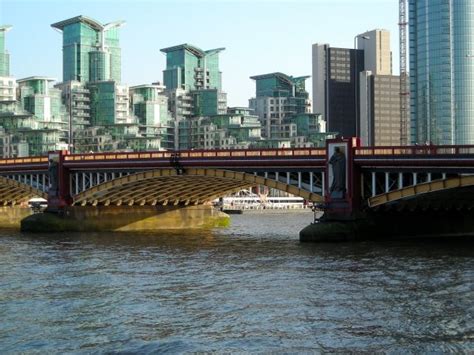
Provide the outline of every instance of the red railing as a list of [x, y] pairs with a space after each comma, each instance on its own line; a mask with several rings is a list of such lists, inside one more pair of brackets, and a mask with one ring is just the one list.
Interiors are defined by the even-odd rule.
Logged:
[[16, 158], [12, 158], [0, 159], [0, 165], [24, 164], [33, 163], [39, 163], [48, 162], [48, 157], [43, 157], [39, 156], [41, 157], [32, 157]]
[[[326, 154], [326, 148], [281, 148], [283, 149], [273, 149], [209, 150], [164, 151], [144, 152], [116, 152], [98, 153], [72, 154], [65, 156], [65, 161], [86, 161], [109, 160], [163, 159], [168, 159], [177, 155], [181, 158], [191, 159], [196, 158], [219, 158], [246, 157], [250, 158], [261, 157], [324, 157]], [[474, 145], [446, 146], [425, 145], [427, 146], [371, 147], [362, 147], [354, 148], [354, 157], [385, 156], [400, 156], [429, 155], [459, 155], [474, 154]], [[48, 163], [48, 156], [40, 156], [38, 157], [10, 158], [0, 159], [0, 165], [30, 164], [33, 163]]]
[[168, 159], [177, 155], [181, 158], [212, 158], [235, 157], [257, 157], [304, 156], [325, 156], [326, 152], [325, 148], [296, 148], [294, 149], [273, 149], [251, 150], [195, 150], [179, 151], [175, 152], [171, 151], [116, 153], [100, 153], [72, 154], [64, 157], [66, 161], [109, 160], [124, 160], [147, 159]]
[[412, 146], [390, 147], [359, 147], [354, 149], [355, 157], [372, 156], [387, 156], [391, 155], [394, 156], [407, 155], [411, 156], [416, 155], [457, 155], [474, 154], [474, 146], [470, 145], [456, 146], [443, 146], [428, 145], [424, 146]]

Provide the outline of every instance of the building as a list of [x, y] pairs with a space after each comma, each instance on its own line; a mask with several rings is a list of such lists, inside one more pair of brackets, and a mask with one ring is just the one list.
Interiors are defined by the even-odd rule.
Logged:
[[310, 76], [295, 77], [289, 76], [283, 73], [277, 72], [249, 77], [256, 82], [256, 93], [255, 97], [249, 100], [249, 107], [253, 110], [259, 118], [262, 124], [262, 137], [266, 139], [275, 139], [288, 138], [296, 136], [296, 126], [289, 121], [294, 115], [309, 113], [310, 109], [309, 95], [305, 88], [305, 81]]
[[383, 29], [376, 29], [374, 30], [365, 32], [356, 36], [357, 48], [364, 51], [364, 70], [372, 72], [372, 75], [392, 75], [392, 55], [390, 43], [390, 31]]
[[49, 151], [67, 149], [68, 131], [68, 126], [67, 113], [65, 108], [62, 104], [61, 91], [51, 86], [55, 79], [47, 77], [35, 76], [18, 80], [18, 104], [20, 105], [12, 114], [2, 117], [1, 124], [10, 133], [17, 135], [23, 141], [27, 141], [29, 148], [29, 155], [40, 155]]
[[360, 74], [360, 137], [363, 146], [396, 146], [400, 145], [401, 134], [400, 125], [400, 80], [399, 76], [387, 75], [375, 75], [370, 71], [365, 71]]
[[175, 46], [161, 49], [161, 52], [166, 53], [166, 68], [163, 72], [164, 84], [168, 90], [180, 89], [184, 89], [188, 91], [204, 89], [213, 89], [222, 90], [221, 72], [219, 70], [219, 53], [226, 48], [218, 48], [205, 51], [195, 46], [188, 44], [183, 44]]
[[117, 21], [106, 24], [102, 24], [91, 18], [82, 15], [52, 24], [52, 27], [62, 32], [63, 36], [63, 81], [65, 82], [73, 80], [81, 82], [91, 82], [107, 80], [121, 81], [121, 50], [119, 44], [119, 33], [118, 29], [126, 22], [122, 21]]
[[411, 143], [455, 144], [459, 145], [474, 144], [474, 56], [472, 44], [474, 43], [474, 2], [466, 0], [451, 1], [429, 0], [409, 0], [409, 37], [410, 71], [411, 127]]
[[[190, 137], [184, 138], [184, 134], [179, 134], [179, 128], [188, 127], [186, 123], [180, 123], [194, 117], [208, 116], [226, 113], [227, 104], [226, 95], [222, 90], [222, 74], [219, 68], [219, 53], [226, 48], [219, 48], [208, 50], [203, 50], [195, 46], [188, 44], [182, 44], [162, 49], [160, 51], [166, 54], [166, 68], [163, 72], [164, 84], [166, 88], [165, 92], [169, 99], [169, 107], [175, 122], [175, 148], [178, 149], [189, 145]], [[187, 141], [180, 144], [180, 139], [185, 139]]]
[[361, 139], [362, 146], [398, 146], [401, 142], [400, 90], [400, 77], [392, 75], [392, 54], [390, 44], [390, 32], [382, 29], [377, 29], [357, 35], [357, 48], [364, 50], [364, 71], [359, 73], [359, 80], [358, 93], [359, 99], [358, 106], [359, 112], [358, 135]]
[[[121, 83], [121, 54], [119, 28], [126, 22], [118, 21], [104, 24], [85, 16], [78, 16], [50, 25], [61, 32], [63, 36], [63, 82], [55, 86], [62, 90], [62, 99], [69, 112], [70, 132], [72, 143], [71, 149], [78, 152], [113, 150], [157, 150], [162, 148], [161, 144], [170, 145], [167, 136], [167, 123], [161, 126], [163, 120], [167, 121], [167, 115], [158, 113], [154, 118], [155, 112], [161, 112], [160, 104], [147, 96], [147, 89], [136, 87], [135, 108], [130, 104], [133, 94], [129, 92], [129, 87]], [[163, 104], [163, 97], [157, 100]], [[156, 88], [150, 87], [151, 92]]]
[[132, 111], [134, 115], [138, 120], [140, 132], [143, 136], [156, 139], [159, 139], [159, 148], [173, 149], [174, 145], [173, 139], [174, 137], [174, 127], [171, 116], [168, 110], [168, 98], [164, 94], [165, 87], [158, 83], [148, 85], [143, 85], [135, 86], [130, 88], [130, 96]]
[[364, 51], [358, 49], [336, 48], [332, 47], [328, 44], [321, 44], [315, 43], [312, 47], [313, 100], [313, 113], [321, 113], [327, 124], [328, 131], [332, 132], [336, 132], [341, 136], [349, 137], [357, 135], [358, 129], [357, 114], [358, 108], [359, 94], [356, 90], [357, 85], [356, 81], [360, 72], [364, 70]]
[[5, 34], [13, 27], [8, 25], [3, 25], [5, 26], [0, 26], [0, 77], [8, 77], [10, 74], [10, 59], [8, 51], [7, 52], [5, 43], [6, 41]]
[[261, 135], [261, 125], [257, 116], [253, 115], [248, 108], [238, 107], [228, 108], [227, 113], [204, 117], [196, 116], [180, 123], [180, 135], [181, 133], [180, 141], [182, 145], [181, 149], [244, 149], [255, 146], [262, 140]]
[[360, 136], [363, 145], [399, 145], [401, 121], [400, 114], [400, 91], [399, 76], [392, 76], [392, 54], [390, 44], [390, 32], [383, 29], [377, 29], [359, 34], [354, 39], [355, 49], [333, 48], [326, 44], [313, 44], [313, 112], [320, 112], [326, 119], [329, 131], [337, 132], [342, 136]]

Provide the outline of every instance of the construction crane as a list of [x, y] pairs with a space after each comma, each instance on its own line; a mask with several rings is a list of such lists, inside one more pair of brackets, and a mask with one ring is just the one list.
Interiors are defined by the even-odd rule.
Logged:
[[407, 84], [408, 80], [407, 63], [407, 27], [408, 23], [407, 18], [407, 0], [399, 0], [399, 30], [400, 52], [400, 145], [406, 145], [409, 143], [408, 134], [409, 112], [408, 113], [409, 105], [409, 90]]

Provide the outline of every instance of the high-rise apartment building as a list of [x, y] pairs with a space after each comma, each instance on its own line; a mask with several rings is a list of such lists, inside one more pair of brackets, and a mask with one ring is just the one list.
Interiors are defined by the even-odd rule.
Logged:
[[[137, 102], [137, 111], [133, 110], [130, 101], [131, 97], [128, 86], [121, 84], [121, 51], [119, 41], [119, 29], [125, 21], [117, 21], [106, 24], [102, 24], [95, 20], [85, 16], [77, 16], [67, 20], [61, 21], [50, 26], [61, 31], [63, 36], [63, 82], [55, 86], [62, 89], [63, 104], [68, 108], [70, 128], [73, 138], [72, 143], [76, 151], [127, 150], [145, 150], [162, 148], [161, 143], [167, 141], [161, 139], [161, 129], [156, 128], [149, 112], [163, 109], [159, 106], [168, 105], [163, 101], [146, 103], [146, 107], [156, 106], [148, 111], [140, 110]], [[142, 95], [143, 102], [149, 100]], [[139, 116], [146, 114], [148, 117]]]
[[163, 72], [164, 84], [166, 88], [165, 92], [169, 99], [169, 107], [175, 122], [175, 133], [174, 137], [176, 149], [184, 149], [191, 145], [191, 137], [186, 137], [184, 133], [179, 134], [179, 129], [189, 126], [182, 122], [194, 117], [198, 117], [225, 114], [227, 107], [227, 96], [222, 90], [222, 74], [219, 68], [219, 53], [226, 48], [203, 50], [187, 43], [175, 46], [161, 49], [166, 55], [166, 68]]
[[313, 98], [313, 112], [322, 114], [327, 123], [328, 131], [337, 133], [342, 136], [355, 136], [358, 129], [357, 116], [356, 111], [358, 107], [359, 94], [356, 90], [356, 85], [358, 85], [358, 73], [364, 70], [364, 51], [358, 49], [336, 48], [332, 47], [328, 44], [316, 44], [312, 45]]
[[15, 100], [16, 92], [16, 82], [14, 78], [10, 76], [10, 57], [5, 45], [6, 39], [6, 34], [13, 26], [0, 26], [0, 101], [4, 104], [0, 107], [0, 111], [2, 111], [2, 107], [3, 105], [4, 109], [6, 104]]
[[91, 18], [82, 15], [52, 24], [52, 27], [62, 32], [63, 36], [63, 81], [65, 82], [73, 80], [81, 82], [88, 82], [112, 80], [119, 82], [121, 81], [121, 50], [119, 44], [119, 27], [123, 25], [125, 21], [117, 21], [106, 24], [102, 24]]
[[13, 26], [9, 26], [5, 25], [6, 26], [0, 26], [0, 77], [8, 77], [10, 74], [10, 63], [9, 54], [7, 50], [6, 51], [5, 40], [5, 35], [12, 27]]
[[256, 97], [249, 100], [249, 107], [254, 110], [259, 117], [262, 124], [262, 136], [265, 138], [274, 138], [275, 131], [280, 131], [285, 119], [297, 114], [309, 112], [310, 103], [309, 102], [308, 94], [305, 88], [305, 80], [310, 76], [294, 77], [278, 72], [266, 74], [249, 77], [255, 81], [256, 85]]
[[21, 105], [19, 113], [28, 113], [11, 127], [4, 121], [4, 126], [8, 127], [11, 131], [19, 134], [28, 142], [30, 155], [39, 155], [49, 151], [67, 148], [67, 113], [65, 108], [62, 104], [61, 91], [50, 86], [56, 80], [48, 77], [35, 76], [18, 80], [19, 104]]
[[195, 46], [188, 44], [183, 44], [175, 46], [161, 49], [161, 52], [166, 53], [166, 68], [163, 72], [164, 84], [169, 91], [177, 88], [188, 90], [213, 89], [222, 90], [221, 77], [221, 73], [219, 70], [219, 53], [226, 48], [219, 48], [204, 51]]
[[[278, 72], [250, 77], [256, 82], [256, 93], [255, 97], [249, 100], [249, 106], [259, 118], [262, 125], [262, 135], [268, 142], [272, 141], [277, 146], [290, 145], [294, 147], [309, 146], [319, 145], [321, 134], [324, 135], [326, 126], [322, 119], [321, 115], [310, 113], [310, 104], [309, 95], [305, 87], [305, 82], [310, 76], [294, 77]], [[267, 144], [264, 142], [260, 142], [260, 146]]]
[[409, 37], [410, 69], [411, 126], [411, 143], [418, 143], [430, 142], [436, 144], [474, 144], [474, 12], [474, 2], [470, 0], [409, 0]]
[[163, 94], [165, 87], [157, 83], [154, 84], [134, 86], [130, 88], [131, 106], [133, 110], [133, 114], [138, 118], [141, 132], [144, 137], [154, 138], [159, 140], [159, 147], [173, 149], [173, 125], [172, 118], [168, 110], [168, 98]]

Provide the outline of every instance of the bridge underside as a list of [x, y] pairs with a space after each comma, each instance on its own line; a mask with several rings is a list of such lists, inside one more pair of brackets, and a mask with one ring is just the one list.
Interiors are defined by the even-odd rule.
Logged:
[[272, 180], [246, 173], [215, 169], [185, 169], [180, 175], [176, 169], [160, 169], [156, 170], [146, 171], [118, 178], [96, 186], [73, 197], [73, 205], [91, 205], [95, 206], [100, 205], [106, 206], [111, 205], [119, 206], [124, 205], [152, 205], [177, 205], [182, 206], [203, 204], [231, 193], [254, 186], [262, 185], [281, 190], [308, 200], [318, 202], [322, 201], [322, 197], [318, 195], [296, 187]]
[[0, 176], [0, 206], [12, 206], [25, 204], [30, 199], [35, 197], [39, 197], [47, 199], [47, 193], [17, 181], [13, 180]]
[[375, 196], [369, 199], [369, 206], [375, 211], [385, 211], [389, 210], [402, 211], [429, 211], [470, 210], [474, 208], [474, 176], [462, 176], [454, 178], [430, 182], [408, 187], [390, 192], [382, 195]]

